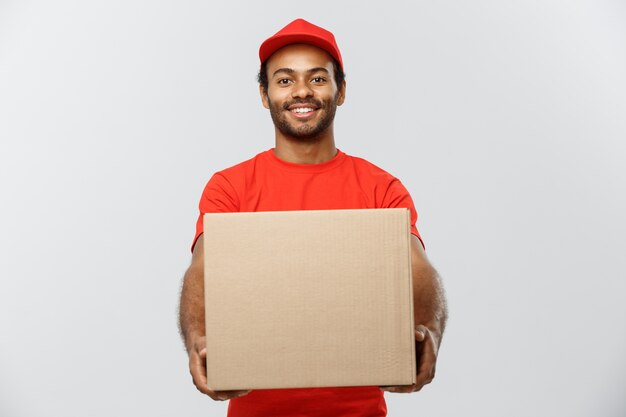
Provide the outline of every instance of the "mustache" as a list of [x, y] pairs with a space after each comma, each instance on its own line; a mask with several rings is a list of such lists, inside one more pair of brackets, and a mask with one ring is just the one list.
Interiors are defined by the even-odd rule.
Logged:
[[289, 102], [286, 102], [282, 107], [286, 110], [291, 106], [295, 104], [298, 104], [311, 105], [318, 108], [322, 108], [323, 107], [323, 103], [321, 101], [313, 99], [306, 100], [302, 99], [296, 99]]

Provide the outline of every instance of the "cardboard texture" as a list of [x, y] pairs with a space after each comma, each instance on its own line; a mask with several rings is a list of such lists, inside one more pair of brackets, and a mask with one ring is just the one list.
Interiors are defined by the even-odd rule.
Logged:
[[406, 385], [415, 383], [416, 367], [410, 256], [410, 215], [407, 209], [363, 209], [359, 210], [300, 211], [242, 213], [213, 213], [204, 215], [205, 293], [208, 386], [214, 390], [348, 386]]

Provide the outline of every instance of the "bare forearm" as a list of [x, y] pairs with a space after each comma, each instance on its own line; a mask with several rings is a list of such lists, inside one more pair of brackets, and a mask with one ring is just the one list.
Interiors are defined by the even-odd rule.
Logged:
[[416, 326], [422, 325], [426, 326], [436, 339], [437, 346], [439, 346], [445, 328], [448, 315], [447, 304], [441, 278], [429, 261], [420, 242], [417, 237], [413, 236], [411, 246], [412, 251], [411, 256], [414, 311], [414, 318]]
[[179, 322], [181, 335], [188, 351], [190, 349], [194, 339], [205, 335], [204, 298], [204, 285], [202, 271], [192, 265], [185, 274], [182, 291], [181, 290], [180, 311]]
[[413, 269], [413, 285], [414, 315], [415, 325], [421, 324], [425, 326], [433, 333], [437, 340], [438, 345], [445, 330], [448, 315], [447, 304], [444, 291], [440, 277], [435, 269], [428, 265], [419, 267]]
[[247, 394], [249, 391], [238, 390], [234, 391], [213, 391], [208, 386], [206, 364], [207, 357], [206, 350], [205, 325], [204, 292], [203, 239], [202, 234], [198, 239], [195, 246], [191, 265], [185, 274], [181, 294], [179, 323], [181, 332], [189, 357], [189, 368], [195, 385], [198, 390], [216, 400], [226, 400]]

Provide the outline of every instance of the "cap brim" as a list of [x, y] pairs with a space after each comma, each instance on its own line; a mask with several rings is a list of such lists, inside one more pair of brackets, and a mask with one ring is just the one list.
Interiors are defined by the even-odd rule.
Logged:
[[313, 35], [299, 34], [284, 34], [286, 35], [275, 36], [268, 39], [262, 44], [259, 50], [259, 56], [262, 64], [273, 54], [282, 47], [292, 44], [296, 44], [300, 43], [313, 45], [324, 50], [342, 65], [342, 60], [337, 54], [335, 45], [332, 44], [325, 39]]

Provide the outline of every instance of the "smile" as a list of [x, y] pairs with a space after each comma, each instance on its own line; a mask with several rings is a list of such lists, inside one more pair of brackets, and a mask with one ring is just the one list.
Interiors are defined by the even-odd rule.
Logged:
[[305, 107], [298, 107], [300, 108], [295, 108], [290, 110], [291, 112], [296, 113], [308, 113], [313, 111], [316, 109]]

